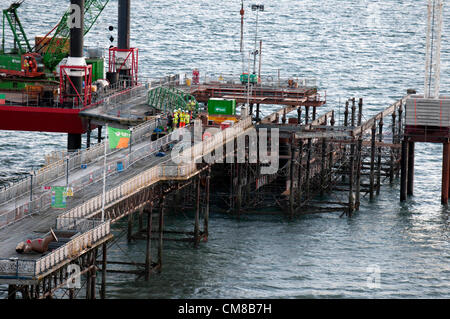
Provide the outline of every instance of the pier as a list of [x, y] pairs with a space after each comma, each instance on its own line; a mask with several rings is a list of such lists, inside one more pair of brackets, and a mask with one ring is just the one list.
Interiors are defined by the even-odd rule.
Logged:
[[[325, 101], [321, 100], [316, 90], [302, 88], [303, 96], [279, 97], [280, 109], [260, 119], [257, 109], [250, 111], [242, 101], [237, 122], [233, 126], [223, 130], [213, 125], [201, 126], [201, 115], [185, 130], [194, 136], [187, 141], [179, 129], [156, 137], [153, 130], [167, 119], [161, 107], [170, 107], [178, 93], [172, 94], [152, 106], [150, 98], [147, 107], [154, 115], [148, 120], [134, 127], [130, 148], [121, 150], [108, 150], [107, 179], [104, 214], [102, 210], [102, 184], [104, 141], [72, 154], [48, 158], [49, 164], [38, 171], [35, 175], [0, 192], [0, 283], [8, 285], [8, 297], [37, 298], [77, 298], [80, 289], [70, 288], [72, 265], [78, 265], [84, 280], [82, 295], [88, 298], [105, 298], [107, 294], [106, 271], [123, 272], [138, 275], [148, 280], [153, 273], [162, 271], [164, 240], [179, 240], [191, 242], [195, 248], [208, 238], [210, 208], [234, 215], [273, 212], [292, 218], [301, 214], [332, 213], [350, 217], [357, 211], [364, 197], [372, 201], [379, 192], [384, 181], [393, 183], [400, 170], [405, 103], [408, 97], [403, 98], [363, 123], [363, 99], [352, 98], [347, 101], [342, 118], [338, 119], [334, 110], [322, 111]], [[108, 247], [115, 242], [110, 226], [123, 218], [127, 219], [127, 240], [146, 240], [147, 250], [138, 267], [124, 261], [107, 260]], [[48, 253], [25, 255], [16, 253], [15, 247], [20, 241], [41, 236], [51, 228], [58, 234], [73, 234]], [[178, 210], [194, 211], [194, 229], [165, 230], [164, 216]], [[70, 185], [74, 196], [68, 198], [66, 210], [50, 208], [51, 196], [45, 186], [57, 186]], [[90, 120], [117, 124], [114, 114], [107, 111], [102, 116], [87, 114]], [[105, 110], [121, 108], [127, 113], [127, 105], [137, 105], [122, 99], [117, 105], [101, 106]], [[206, 91], [181, 87], [177, 88], [196, 98]], [[214, 129], [209, 138], [195, 139], [195, 130], [201, 137], [206, 130]], [[278, 164], [273, 172], [264, 154], [275, 160]], [[110, 269], [119, 264], [131, 267], [128, 271]], [[256, 102], [260, 91], [254, 89], [255, 96], [246, 96]], [[261, 145], [268, 145], [267, 155], [262, 153]], [[148, 87], [147, 97], [151, 97], [153, 88]], [[166, 151], [164, 157], [155, 156], [162, 150]], [[137, 222], [137, 233], [132, 233]], [[283, 104], [294, 99], [295, 103]], [[156, 261], [151, 257], [156, 252]]]

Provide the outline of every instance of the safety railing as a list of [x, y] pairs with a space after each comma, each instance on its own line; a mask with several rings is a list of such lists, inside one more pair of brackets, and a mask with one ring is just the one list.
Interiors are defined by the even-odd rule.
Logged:
[[16, 258], [4, 259], [0, 259], [0, 278], [31, 279], [35, 278], [56, 266], [62, 262], [76, 257], [85, 250], [90, 248], [96, 243], [110, 234], [110, 220], [104, 222], [92, 220], [79, 221], [76, 225], [66, 225], [66, 227], [58, 228], [55, 230], [74, 230], [80, 234], [62, 246], [50, 252], [37, 260], [24, 260]]
[[[105, 204], [106, 206], [118, 200], [128, 196], [142, 189], [158, 182], [163, 179], [186, 176], [195, 171], [196, 167], [195, 163], [182, 165], [159, 165], [151, 168], [105, 193]], [[66, 227], [71, 224], [76, 223], [77, 220], [84, 218], [89, 218], [97, 214], [102, 208], [103, 194], [101, 194], [68, 211], [57, 218], [57, 225], [59, 228]]]
[[[218, 145], [227, 143], [243, 132], [252, 125], [251, 117], [246, 117], [234, 126], [225, 130], [225, 135], [220, 132], [216, 133], [210, 138], [194, 145], [184, 150], [177, 155], [183, 157], [184, 159], [189, 158], [188, 162], [177, 165], [169, 160], [142, 173], [105, 193], [105, 205], [108, 205], [116, 201], [124, 198], [141, 189], [149, 186], [163, 180], [170, 180], [187, 177], [196, 171], [196, 159], [209, 153], [215, 149]], [[62, 227], [73, 222], [74, 220], [82, 218], [89, 218], [97, 214], [102, 207], [102, 194], [95, 197], [59, 216], [57, 220], [58, 226]], [[174, 161], [178, 158], [173, 158]]]
[[[109, 177], [120, 172], [117, 169], [119, 163], [122, 164], [123, 169], [127, 169], [139, 161], [155, 154], [164, 146], [170, 143], [174, 140], [173, 136], [176, 136], [177, 130], [170, 134], [160, 138], [146, 145], [140, 146], [121, 158], [108, 161], [106, 169], [108, 178]], [[51, 207], [51, 194], [48, 192], [41, 195], [33, 197], [33, 200], [23, 204], [11, 210], [4, 212], [0, 212], [0, 229], [18, 221], [31, 214], [39, 213], [48, 209]], [[74, 193], [82, 193], [88, 185], [101, 181], [103, 177], [103, 166], [100, 167], [81, 177], [70, 182], [70, 187], [73, 189]], [[144, 130], [143, 125], [139, 129], [138, 137], [141, 138]], [[98, 155], [100, 161], [104, 154], [104, 146]], [[80, 162], [74, 162], [78, 165]]]
[[[240, 80], [240, 74], [224, 73], [207, 73], [200, 74], [198, 84], [193, 83], [192, 73], [183, 74], [183, 77], [166, 77], [166, 83], [171, 83], [176, 86], [188, 86], [186, 81], [191, 82], [189, 86], [194, 87], [198, 85], [202, 85], [214, 83], [233, 85], [238, 85], [242, 84]], [[318, 88], [318, 82], [316, 78], [307, 78], [295, 76], [289, 77], [285, 77], [278, 74], [272, 75], [262, 74], [258, 83], [253, 83], [257, 86], [277, 88], [289, 87], [290, 84], [300, 87], [313, 88]]]
[[[45, 166], [36, 172], [33, 176], [33, 190], [37, 187], [43, 186], [62, 177], [67, 173], [67, 168], [71, 172], [76, 169], [80, 169], [82, 164], [88, 164], [99, 160], [104, 154], [104, 141], [91, 147], [88, 149], [69, 154], [64, 152], [59, 154], [53, 153], [50, 157], [58, 160], [57, 161]], [[25, 195], [29, 194], [31, 185], [31, 176], [26, 179], [12, 185], [0, 191], [0, 204], [5, 204], [9, 201]], [[153, 133], [154, 129], [161, 123], [159, 117], [157, 119], [143, 123], [133, 128], [131, 140], [131, 144], [134, 145], [141, 142], [144, 138], [148, 138], [149, 134]], [[121, 150], [111, 150], [107, 146], [107, 152], [108, 156]]]

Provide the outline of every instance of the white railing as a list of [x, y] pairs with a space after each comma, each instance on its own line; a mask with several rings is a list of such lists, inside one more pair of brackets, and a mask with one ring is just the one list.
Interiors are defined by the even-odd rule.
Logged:
[[[118, 163], [122, 163], [123, 169], [127, 169], [137, 162], [143, 159], [153, 155], [159, 151], [162, 146], [169, 144], [172, 140], [172, 136], [176, 136], [177, 132], [176, 131], [148, 144], [135, 149], [121, 159], [116, 159], [107, 163], [107, 176], [111, 176], [118, 173], [117, 168]], [[47, 209], [51, 206], [51, 196], [49, 192], [43, 194], [33, 198], [33, 201], [26, 203], [6, 212], [0, 212], [0, 229], [24, 218], [29, 215], [41, 212]], [[79, 178], [71, 181], [70, 185], [75, 193], [81, 193], [90, 184], [101, 181], [103, 177], [103, 167], [100, 167], [90, 173]], [[142, 138], [145, 137], [142, 133], [146, 131], [145, 127], [138, 127], [138, 137]], [[104, 156], [104, 146], [101, 151], [98, 147], [99, 155], [99, 160]]]
[[36, 265], [34, 275], [36, 276], [50, 269], [65, 260], [74, 258], [80, 254], [84, 250], [91, 248], [94, 243], [107, 236], [110, 232], [110, 221], [105, 221], [99, 225], [81, 234], [64, 245], [41, 258], [35, 261]]
[[[247, 117], [239, 122], [233, 127], [227, 129], [223, 135], [221, 131], [217, 133], [210, 138], [182, 151], [178, 156], [190, 158], [190, 162], [186, 164], [175, 165], [169, 160], [142, 173], [105, 193], [105, 206], [113, 203], [138, 191], [162, 180], [170, 180], [187, 177], [191, 174], [196, 171], [196, 159], [210, 153], [219, 145], [227, 143], [243, 132], [252, 125], [251, 117]], [[58, 227], [63, 227], [73, 222], [74, 220], [82, 218], [89, 218], [99, 213], [102, 207], [102, 195], [97, 196], [59, 216], [57, 220]]]
[[4, 259], [0, 259], [0, 277], [28, 279], [35, 278], [66, 260], [71, 259], [76, 257], [85, 250], [90, 248], [98, 241], [110, 234], [110, 221], [101, 222], [91, 221], [86, 221], [87, 229], [78, 228], [80, 229], [80, 234], [62, 246], [54, 250], [42, 257], [36, 260]]
[[[66, 174], [68, 164], [69, 173], [76, 169], [80, 169], [82, 164], [88, 164], [98, 160], [104, 155], [104, 141], [85, 150], [70, 154], [67, 161], [67, 156], [64, 158], [45, 166], [36, 172], [36, 173], [33, 177], [33, 190], [38, 187], [45, 186]], [[14, 184], [0, 192], [0, 203], [4, 204], [30, 193], [31, 177]], [[158, 117], [156, 120], [146, 122], [134, 127], [131, 141], [132, 145], [140, 142], [149, 136], [161, 121]], [[119, 151], [121, 150], [111, 150], [107, 146], [107, 152], [108, 156]]]

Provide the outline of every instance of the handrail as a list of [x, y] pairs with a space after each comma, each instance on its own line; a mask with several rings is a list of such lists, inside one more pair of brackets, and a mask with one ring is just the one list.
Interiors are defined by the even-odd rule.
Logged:
[[[106, 206], [125, 196], [128, 196], [143, 188], [151, 185], [163, 180], [187, 177], [196, 171], [196, 159], [201, 156], [205, 156], [215, 149], [221, 143], [226, 144], [233, 138], [252, 125], [251, 117], [246, 117], [234, 126], [225, 130], [226, 134], [219, 132], [215, 134], [210, 138], [190, 147], [178, 154], [178, 157], [185, 158], [184, 156], [190, 156], [191, 161], [186, 164], [174, 165], [168, 160], [124, 182], [120, 185], [110, 190], [105, 193], [105, 198]], [[71, 223], [74, 219], [87, 218], [97, 215], [102, 206], [102, 193], [80, 205], [57, 217], [57, 225], [61, 227]], [[220, 142], [217, 138], [222, 139]]]

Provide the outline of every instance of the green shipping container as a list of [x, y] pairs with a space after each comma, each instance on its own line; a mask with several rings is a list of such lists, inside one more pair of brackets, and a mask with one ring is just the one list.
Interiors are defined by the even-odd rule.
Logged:
[[215, 115], [236, 115], [236, 101], [234, 100], [219, 99], [215, 98], [216, 99], [210, 99], [208, 102], [208, 114]]
[[[240, 80], [242, 84], [247, 84], [249, 79], [248, 77], [248, 73], [244, 73], [240, 75]], [[255, 84], [257, 83], [257, 75], [255, 74], [251, 74], [250, 77], [250, 83]]]
[[17, 71], [21, 71], [21, 56], [19, 55], [5, 54], [0, 54], [0, 69], [3, 69]]
[[89, 65], [92, 65], [92, 71], [93, 73], [92, 78], [92, 82], [94, 82], [99, 79], [104, 79], [104, 60], [103, 58], [100, 58], [96, 59], [86, 59], [86, 63]]

